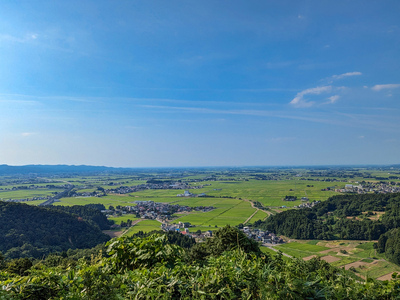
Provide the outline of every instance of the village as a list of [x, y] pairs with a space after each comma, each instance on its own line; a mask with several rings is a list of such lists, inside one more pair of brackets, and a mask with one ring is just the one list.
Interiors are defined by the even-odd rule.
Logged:
[[105, 189], [106, 194], [107, 193], [116, 194], [125, 194], [135, 192], [137, 192], [150, 189], [150, 190], [171, 189], [183, 190], [194, 189], [199, 189], [204, 187], [202, 185], [194, 186], [190, 186], [188, 183], [184, 182], [177, 182], [173, 183], [169, 182], [164, 182], [158, 181], [156, 182], [152, 182], [144, 184], [133, 186], [121, 186], [117, 188], [113, 189]]
[[360, 184], [356, 183], [357, 185], [350, 184], [346, 184], [344, 188], [339, 189], [335, 189], [336, 192], [347, 193], [355, 193], [359, 194], [374, 193], [384, 194], [389, 193], [396, 193], [400, 192], [400, 185], [397, 183], [393, 182], [389, 183], [387, 182], [363, 182]]
[[[196, 230], [196, 227], [187, 222], [180, 222], [176, 224], [172, 224], [164, 223], [160, 226], [163, 231], [175, 231], [179, 232], [184, 235], [192, 237], [198, 240], [201, 240], [208, 237], [212, 237], [213, 234], [211, 230], [208, 230], [204, 232], [200, 231], [201, 230]], [[253, 228], [249, 227], [244, 227], [240, 226], [239, 228], [247, 237], [252, 239], [263, 244], [271, 245], [284, 243], [284, 240], [280, 237], [271, 232]]]
[[174, 219], [174, 213], [188, 213], [194, 211], [209, 212], [215, 208], [211, 206], [201, 206], [195, 207], [183, 206], [175, 204], [164, 203], [160, 203], [152, 201], [134, 201], [135, 206], [119, 206], [115, 208], [101, 211], [109, 217], [120, 214], [134, 214], [136, 218], [149, 219], [157, 220], [163, 222]]

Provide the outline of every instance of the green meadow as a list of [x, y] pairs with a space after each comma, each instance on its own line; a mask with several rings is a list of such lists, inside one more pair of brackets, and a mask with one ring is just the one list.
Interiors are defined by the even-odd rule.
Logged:
[[107, 208], [110, 206], [114, 206], [114, 207], [118, 205], [123, 206], [133, 206], [137, 205], [133, 203], [136, 199], [127, 195], [119, 196], [121, 195], [107, 195], [109, 196], [97, 197], [71, 197], [61, 198], [59, 202], [56, 202], [52, 205], [69, 206], [75, 205], [98, 204], [103, 204]]
[[38, 197], [52, 196], [54, 194], [52, 193], [63, 191], [60, 189], [38, 189], [26, 190], [22, 189], [24, 190], [18, 190], [12, 191], [6, 190], [8, 191], [1, 191], [0, 189], [0, 199], [4, 200], [11, 199], [20, 199]]
[[261, 210], [258, 210], [255, 214], [248, 222], [249, 223], [253, 223], [258, 220], [264, 220], [268, 215], [267, 213]]
[[[228, 225], [228, 224], [234, 226], [244, 222], [254, 213], [256, 209], [252, 208], [250, 203], [241, 200], [231, 199], [225, 199], [223, 198], [219, 199], [215, 199], [213, 203], [206, 200], [204, 202], [198, 201], [201, 203], [207, 203], [217, 208], [213, 210], [208, 212], [193, 212], [189, 214], [183, 216], [173, 221], [176, 222], [180, 221], [183, 222], [189, 222], [193, 225], [200, 226], [219, 226], [217, 227]], [[198, 204], [194, 206], [198, 206]]]
[[147, 232], [149, 232], [155, 230], [161, 230], [161, 223], [155, 220], [143, 220], [131, 227], [129, 229], [124, 235], [130, 236], [140, 231]]
[[125, 222], [129, 219], [133, 221], [139, 220], [141, 219], [135, 218], [135, 215], [131, 214], [124, 214], [124, 215], [116, 217], [110, 217], [109, 219], [114, 221], [116, 223], [114, 224], [120, 225], [122, 221]]

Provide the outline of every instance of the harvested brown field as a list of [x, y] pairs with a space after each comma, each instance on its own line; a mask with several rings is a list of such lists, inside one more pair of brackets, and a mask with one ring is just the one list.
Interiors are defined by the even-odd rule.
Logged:
[[385, 281], [386, 280], [391, 280], [392, 278], [392, 274], [395, 272], [390, 272], [392, 273], [389, 273], [385, 275], [378, 277], [377, 280]]
[[330, 263], [340, 260], [340, 258], [328, 255], [328, 256], [321, 257], [321, 259], [329, 263]]
[[347, 250], [345, 251], [349, 252], [355, 248], [353, 247], [336, 247], [338, 248], [333, 248], [321, 251], [320, 253], [324, 254], [325, 253], [334, 252], [338, 252], [339, 255], [343, 255], [344, 254], [340, 253], [340, 250]]
[[[385, 212], [383, 212], [373, 211], [374, 214], [376, 214], [369, 217], [367, 217], [371, 220], [379, 220], [381, 216], [385, 214]], [[367, 214], [367, 212], [362, 212], [362, 214]]]
[[310, 260], [315, 257], [317, 257], [317, 255], [310, 255], [312, 256], [304, 257], [303, 256], [303, 260], [306, 261]]
[[110, 230], [104, 230], [103, 233], [109, 235], [111, 238], [118, 237], [125, 231], [122, 230], [118, 231]]
[[351, 268], [352, 267], [356, 268], [364, 265], [367, 265], [368, 263], [360, 261], [356, 261], [356, 262], [348, 264], [347, 264], [343, 267], [345, 267], [345, 270], [347, 270]]

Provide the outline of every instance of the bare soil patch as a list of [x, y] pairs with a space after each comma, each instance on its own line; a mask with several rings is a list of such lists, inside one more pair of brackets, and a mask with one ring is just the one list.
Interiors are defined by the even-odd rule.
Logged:
[[[374, 215], [373, 215], [367, 218], [371, 219], [369, 220], [374, 220], [374, 221], [378, 220], [381, 216], [385, 214], [385, 212], [373, 211]], [[362, 212], [362, 214], [367, 214], [367, 212]]]
[[340, 258], [328, 255], [328, 256], [321, 257], [321, 259], [329, 263], [330, 263], [340, 260]]
[[310, 255], [312, 256], [304, 257], [303, 256], [303, 260], [306, 261], [310, 260], [315, 257], [317, 257], [317, 255]]
[[347, 264], [343, 267], [345, 267], [345, 270], [347, 270], [351, 268], [352, 267], [356, 268], [361, 266], [364, 265], [368, 264], [368, 263], [360, 261], [357, 261], [353, 263]]
[[389, 273], [385, 275], [378, 277], [377, 280], [385, 281], [386, 280], [391, 280], [392, 278], [392, 276], [393, 272], [392, 272], [390, 273]]
[[355, 248], [353, 247], [335, 247], [337, 248], [333, 248], [321, 251], [320, 253], [322, 254], [332, 252], [337, 252], [341, 254], [343, 253], [340, 253], [340, 250], [347, 250], [345, 251], [349, 252]]
[[103, 233], [109, 235], [111, 238], [118, 237], [125, 231], [123, 230], [118, 231], [108, 230], [104, 230]]
[[347, 216], [346, 219], [350, 219], [361, 220], [359, 217], [349, 216]]

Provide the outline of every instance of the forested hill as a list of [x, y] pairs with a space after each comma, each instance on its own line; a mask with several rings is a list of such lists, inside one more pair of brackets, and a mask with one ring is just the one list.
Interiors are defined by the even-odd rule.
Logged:
[[106, 230], [110, 229], [110, 225], [112, 225], [112, 221], [109, 221], [105, 215], [101, 213], [101, 209], [105, 209], [104, 205], [89, 204], [82, 206], [83, 205], [63, 206], [47, 206], [48, 209], [54, 209], [52, 210], [62, 211], [81, 218], [87, 222], [91, 225], [97, 227], [102, 230]]
[[278, 234], [298, 239], [338, 239], [361, 240], [380, 240], [378, 250], [385, 253], [388, 259], [400, 265], [400, 231], [395, 229], [400, 227], [400, 194], [375, 194], [353, 195], [342, 195], [334, 196], [310, 209], [303, 209], [286, 211], [270, 217], [265, 221], [258, 221], [253, 224], [257, 227], [272, 231]]
[[109, 240], [108, 236], [102, 233], [99, 227], [92, 225], [80, 218], [67, 213], [56, 210], [16, 203], [0, 202], [0, 250], [7, 258], [28, 257], [40, 257], [51, 252], [61, 252], [69, 249], [84, 248], [90, 248]]

